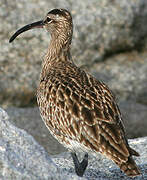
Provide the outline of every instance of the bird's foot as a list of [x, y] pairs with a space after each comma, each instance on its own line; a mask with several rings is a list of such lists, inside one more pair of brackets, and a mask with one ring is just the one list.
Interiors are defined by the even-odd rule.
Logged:
[[72, 156], [75, 168], [75, 171], [78, 176], [82, 177], [85, 171], [87, 166], [88, 166], [88, 153], [86, 153], [83, 160], [81, 161], [83, 162], [79, 162], [78, 158], [77, 157], [76, 153], [73, 153], [72, 151], [71, 156]]

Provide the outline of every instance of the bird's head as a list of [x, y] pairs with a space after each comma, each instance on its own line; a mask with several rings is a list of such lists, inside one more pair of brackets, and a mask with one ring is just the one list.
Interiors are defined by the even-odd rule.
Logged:
[[21, 28], [17, 31], [15, 33], [10, 39], [9, 42], [11, 42], [20, 34], [28, 30], [36, 28], [46, 28], [51, 34], [51, 36], [55, 36], [57, 38], [59, 36], [61, 36], [61, 38], [64, 38], [64, 36], [68, 37], [72, 36], [72, 19], [71, 15], [67, 10], [63, 9], [54, 9], [49, 12], [48, 12], [46, 16], [43, 20], [32, 23], [25, 26]]

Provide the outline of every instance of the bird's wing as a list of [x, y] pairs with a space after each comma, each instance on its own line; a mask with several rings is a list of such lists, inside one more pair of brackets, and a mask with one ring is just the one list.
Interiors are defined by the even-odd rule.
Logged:
[[[120, 112], [112, 94], [105, 84], [98, 81], [90, 75], [84, 72], [79, 70], [77, 74], [70, 72], [69, 76], [62, 76], [58, 75], [50, 76], [40, 83], [40, 87], [38, 92], [42, 94], [37, 96], [43, 99], [39, 102], [45, 103], [45, 109], [41, 109], [41, 114], [47, 114], [48, 118], [43, 118], [48, 121], [47, 123], [55, 129], [61, 134], [69, 139], [73, 139], [81, 143], [86, 147], [93, 150], [105, 153], [109, 156], [115, 156], [119, 161], [118, 157], [125, 160], [129, 155], [129, 147], [126, 139]], [[42, 89], [41, 86], [45, 86]], [[53, 121], [49, 121], [50, 118]]]
[[118, 161], [121, 159], [126, 160], [130, 154], [129, 146], [126, 138], [125, 137], [125, 133], [123, 124], [121, 114], [117, 105], [115, 101], [115, 99], [108, 87], [103, 83], [97, 80], [89, 74], [85, 73], [83, 76], [83, 82], [85, 86], [86, 96], [84, 97], [84, 101], [87, 102], [87, 100], [91, 103], [91, 107], [85, 106], [86, 103], [82, 104], [84, 105], [82, 114], [84, 117], [82, 135], [87, 138], [87, 144], [97, 151], [99, 151], [102, 153], [106, 154], [111, 157], [115, 158], [115, 155]]

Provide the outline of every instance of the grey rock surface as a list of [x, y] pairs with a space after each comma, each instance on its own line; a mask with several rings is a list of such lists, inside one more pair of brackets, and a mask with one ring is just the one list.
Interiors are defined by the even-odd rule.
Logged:
[[69, 176], [59, 170], [55, 163], [54, 163], [45, 151], [34, 139], [31, 135], [27, 134], [25, 131], [18, 128], [11, 124], [8, 120], [8, 116], [5, 111], [0, 108], [0, 179], [3, 180], [25, 180], [23, 179], [32, 180], [57, 180], [61, 179], [63, 180], [67, 179], [71, 179], [72, 176]]
[[147, 106], [144, 106], [140, 104], [135, 103], [131, 101], [123, 101], [119, 103], [123, 118], [126, 129], [126, 134], [128, 138], [135, 138], [140, 137], [147, 136]]
[[[56, 154], [67, 151], [64, 147], [57, 142], [50, 134], [44, 123], [41, 119], [38, 108], [7, 108], [6, 110], [8, 114], [11, 118], [10, 117], [10, 121], [18, 127], [23, 129], [25, 130], [35, 138], [45, 149], [49, 154]], [[147, 107], [140, 104], [137, 104], [131, 101], [123, 101], [119, 103], [121, 112], [122, 112], [124, 122], [126, 130], [127, 137], [129, 138], [133, 138], [147, 136], [147, 119], [146, 121], [147, 115]]]
[[36, 141], [38, 141], [40, 145], [42, 145], [45, 149], [50, 155], [55, 154], [62, 153], [60, 152], [65, 152], [66, 150], [62, 145], [58, 143], [58, 141], [54, 138], [52, 136], [49, 132], [47, 128], [42, 120], [40, 116], [39, 109], [37, 108], [8, 108], [6, 110], [8, 114], [11, 118], [10, 117], [10, 122], [14, 124], [18, 127], [25, 130], [26, 131], [34, 137]]
[[[67, 180], [82, 180], [101, 179], [101, 180], [130, 179], [121, 172], [111, 161], [100, 155], [99, 154], [97, 158], [92, 156], [89, 157], [89, 165], [84, 175], [84, 177], [80, 178], [75, 174], [71, 157], [69, 153], [65, 153], [54, 156], [49, 157], [42, 147], [35, 141], [33, 137], [25, 132], [25, 131], [18, 128], [11, 124], [8, 120], [8, 116], [4, 110], [0, 109], [0, 125], [1, 123], [0, 130], [0, 180], [20, 180], [24, 179], [31, 180]], [[135, 159], [140, 168], [141, 169], [142, 175], [133, 179], [137, 180], [143, 180], [147, 179], [147, 137], [143, 137], [145, 138], [140, 138], [129, 141], [130, 145], [140, 153], [140, 157]], [[80, 158], [84, 154], [79, 154]]]
[[[41, 61], [46, 52], [49, 41], [49, 34], [42, 30], [36, 30], [25, 33], [13, 43], [9, 45], [8, 41], [10, 37], [16, 30], [24, 25], [34, 21], [42, 19], [49, 10], [60, 7], [69, 9], [72, 13], [74, 24], [74, 31], [72, 53], [74, 61], [79, 65], [88, 65], [88, 68], [94, 62], [101, 60], [108, 60], [109, 56], [116, 53], [139, 49], [144, 49], [146, 52], [147, 42], [147, 26], [146, 22], [147, 16], [147, 0], [125, 0], [121, 1], [113, 0], [90, 0], [81, 1], [75, 0], [76, 1], [68, 0], [49, 0], [36, 1], [30, 0], [29, 2], [25, 0], [17, 1], [11, 1], [1, 0], [0, 3], [0, 40], [1, 44], [0, 53], [0, 99], [1, 105], [6, 106], [14, 105], [19, 106], [27, 106], [35, 103], [35, 93], [41, 67]], [[118, 94], [121, 93], [125, 99], [124, 89], [120, 87], [120, 93], [118, 89]], [[114, 90], [119, 86], [115, 83], [110, 84]], [[114, 61], [112, 71], [115, 71], [115, 62], [117, 67], [117, 61]], [[144, 66], [145, 71], [147, 66], [147, 61], [141, 65]], [[140, 90], [142, 93], [143, 99], [146, 94], [145, 92]], [[116, 69], [116, 71], [116, 77], [120, 76]], [[103, 77], [103, 71], [98, 71]], [[130, 69], [134, 67], [134, 65], [130, 65]], [[98, 67], [100, 64], [94, 64]], [[134, 68], [138, 68], [136, 64]], [[131, 73], [129, 77], [133, 77]], [[130, 92], [130, 88], [126, 90]], [[124, 70], [122, 66], [122, 73]], [[142, 83], [140, 87], [144, 86]], [[142, 57], [142, 54], [138, 55]], [[146, 74], [142, 75], [146, 77]], [[135, 77], [137, 80], [137, 75]], [[137, 88], [137, 86], [133, 85]]]

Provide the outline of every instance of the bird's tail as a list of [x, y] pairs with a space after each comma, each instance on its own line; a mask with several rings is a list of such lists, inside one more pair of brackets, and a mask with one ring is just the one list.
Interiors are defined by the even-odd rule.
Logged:
[[125, 162], [120, 162], [122, 163], [115, 162], [120, 168], [127, 176], [137, 176], [141, 174], [141, 173], [138, 167], [132, 157], [132, 155], [139, 156], [139, 155], [136, 151], [129, 147], [130, 148], [129, 150], [131, 155], [129, 156], [127, 161]]

